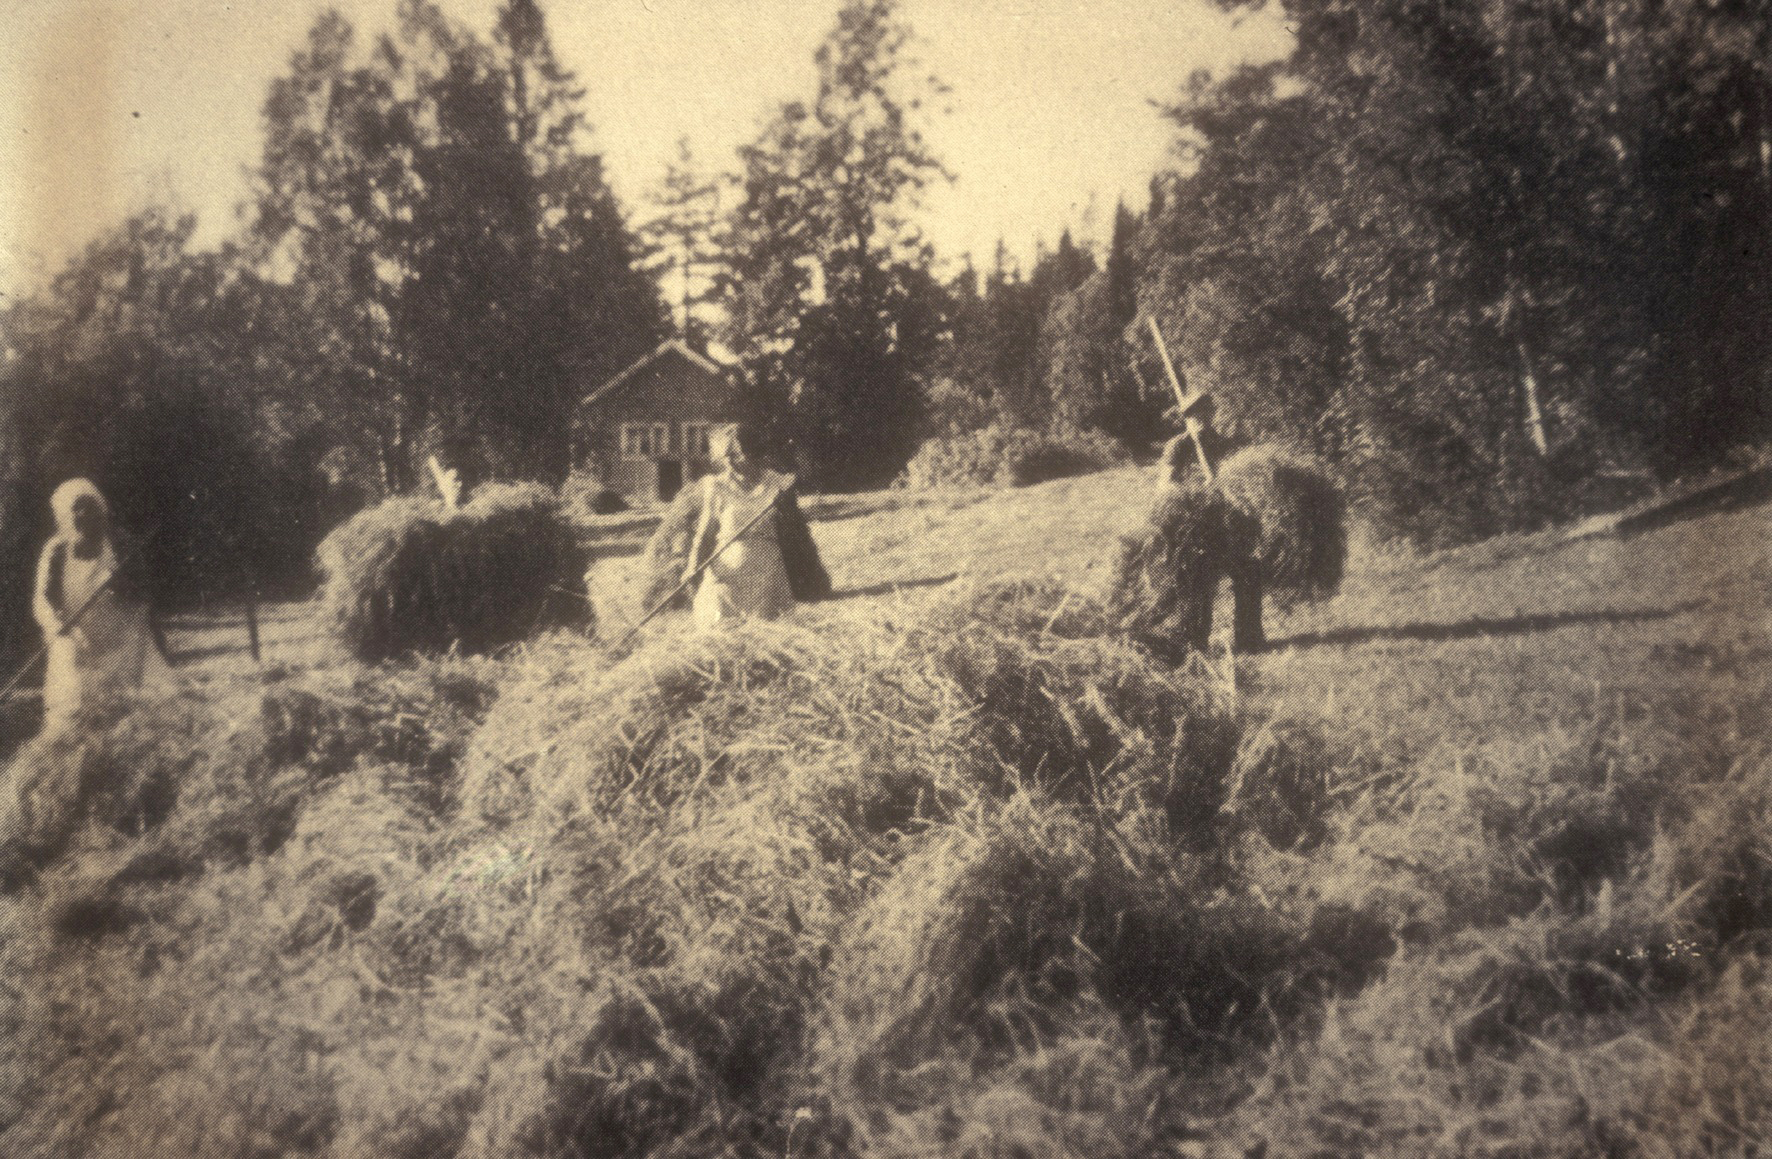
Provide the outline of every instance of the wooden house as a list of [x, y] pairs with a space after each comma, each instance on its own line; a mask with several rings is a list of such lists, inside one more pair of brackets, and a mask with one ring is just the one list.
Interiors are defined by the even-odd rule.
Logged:
[[632, 503], [668, 502], [689, 481], [713, 470], [709, 452], [709, 429], [736, 420], [736, 384], [728, 371], [680, 340], [669, 340], [584, 396], [576, 411], [574, 425], [574, 466], [595, 476]]

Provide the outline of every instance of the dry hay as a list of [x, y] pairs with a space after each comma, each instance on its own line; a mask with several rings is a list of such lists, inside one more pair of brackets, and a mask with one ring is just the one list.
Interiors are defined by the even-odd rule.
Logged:
[[[634, 1153], [707, 1154], [754, 1130], [783, 1150], [782, 1127], [797, 1129], [795, 1153], [841, 1136], [853, 1107], [796, 1118], [801, 1046], [822, 1009], [830, 973], [870, 896], [945, 834], [987, 830], [994, 850], [1017, 825], [998, 816], [1031, 791], [1057, 813], [1029, 841], [1100, 828], [1099, 818], [1128, 809], [1171, 842], [1212, 828], [1237, 743], [1225, 690], [1208, 676], [1159, 668], [1123, 643], [1099, 635], [1109, 621], [1091, 597], [1050, 584], [1011, 583], [968, 592], [907, 624], [880, 617], [748, 624], [733, 633], [658, 637], [610, 666], [592, 645], [560, 641], [528, 656], [476, 740], [465, 769], [463, 807], [487, 821], [484, 850], [531, 850], [533, 899], [511, 913], [522, 924], [477, 936], [517, 948], [536, 1000], [530, 1011], [534, 1051], [515, 1061], [481, 1117], [486, 1153], [611, 1145]], [[922, 916], [930, 938], [965, 940], [967, 931]], [[955, 984], [990, 985], [988, 962]], [[1119, 888], [1102, 857], [1103, 891]]]
[[[446, 1032], [410, 1026], [385, 979], [399, 980], [403, 898], [423, 875], [427, 844], [453, 793], [453, 762], [490, 696], [486, 662], [452, 662], [407, 670], [349, 671], [242, 679], [85, 717], [82, 730], [27, 746], [13, 771], [34, 788], [29, 873], [0, 905], [0, 971], [21, 982], [0, 1041], [0, 1077], [8, 1152], [18, 1154], [230, 1156], [339, 1153], [420, 1157], [435, 1151], [382, 1144], [330, 1151], [343, 1114], [373, 1122], [350, 1098], [366, 1069], [357, 1057]], [[328, 1026], [355, 1029], [316, 1055]], [[446, 1104], [447, 1089], [430, 1082], [422, 1097]], [[470, 1043], [452, 1042], [455, 1054], [471, 1058]]]
[[[701, 488], [691, 485], [680, 490], [667, 509], [646, 545], [641, 564], [643, 579], [641, 603], [645, 611], [653, 608], [681, 582], [701, 509]], [[689, 607], [690, 593], [686, 590], [678, 595], [671, 606], [680, 609]]]
[[452, 511], [435, 501], [412, 497], [395, 498], [358, 514], [327, 537], [317, 555], [325, 578], [322, 617], [356, 658], [371, 663], [411, 653], [485, 652], [526, 638], [548, 627], [584, 626], [590, 619], [590, 606], [582, 584], [588, 556], [554, 492], [533, 483], [480, 486], [466, 506]]
[[1221, 464], [1215, 482], [1219, 491], [1237, 508], [1256, 519], [1261, 531], [1256, 551], [1266, 596], [1283, 603], [1327, 600], [1339, 590], [1346, 563], [1346, 509], [1340, 491], [1325, 469], [1313, 460], [1268, 443], [1243, 449]]
[[[77, 841], [92, 881], [46, 867], [37, 939], [80, 940], [118, 970], [78, 977], [80, 1030], [70, 1042], [135, 1070], [59, 1062], [22, 1138], [59, 1121], [81, 1122], [83, 1154], [120, 1154], [112, 1126], [200, 1157], [241, 1154], [284, 1134], [315, 1153], [494, 1156], [918, 1153], [940, 1143], [947, 1106], [960, 1108], [978, 1153], [1052, 1122], [1050, 1153], [1148, 1154], [1168, 1120], [1152, 1111], [1171, 1051], [1204, 1048], [1264, 1020], [1278, 952], [1306, 935], [1302, 914], [1267, 915], [1241, 894], [1222, 830], [1239, 731], [1227, 688], [1204, 667], [1165, 669], [1112, 635], [1109, 614], [1089, 596], [1051, 584], [1017, 582], [975, 589], [906, 619], [901, 608], [693, 636], [661, 634], [619, 659], [584, 638], [557, 634], [485, 669], [507, 674], [496, 705], [464, 661], [239, 688], [221, 701], [98, 738], [119, 804], [90, 807]], [[169, 813], [137, 834], [123, 754], [146, 770], [180, 768]], [[176, 1094], [199, 1109], [187, 1125], [148, 1122]], [[88, 1087], [125, 1108], [114, 1118], [76, 1114]], [[125, 1032], [158, 1052], [97, 1049], [92, 1036]], [[190, 1097], [209, 1084], [226, 1105]], [[241, 723], [233, 740], [213, 712]]]
[[1243, 574], [1259, 581], [1262, 596], [1282, 604], [1329, 598], [1339, 589], [1346, 556], [1345, 510], [1338, 490], [1326, 474], [1311, 462], [1275, 446], [1250, 447], [1226, 460], [1212, 484], [1196, 478], [1161, 492], [1144, 530], [1122, 540], [1110, 591], [1110, 607], [1126, 635], [1166, 663], [1181, 664], [1189, 652], [1203, 652], [1208, 646], [1214, 605], [1222, 579]]
[[[876, 890], [844, 932], [812, 1039], [809, 1082], [840, 1108], [862, 1154], [907, 1157], [949, 1151], [940, 1145], [956, 1128], [976, 1137], [968, 1154], [1002, 1155], [1004, 1140], [1018, 1140], [1012, 1153], [1037, 1156], [1149, 1154], [1185, 1114], [1163, 1104], [1178, 1093], [1172, 1071], [1221, 1064], [1260, 1044], [1332, 990], [1361, 982], [1392, 947], [1355, 916], [1317, 905], [1304, 889], [1276, 898], [1250, 885], [1226, 835], [1212, 851], [1190, 852], [1156, 812], [1132, 808], [1113, 817], [1089, 816], [1036, 794], [1024, 794], [988, 816], [943, 827]], [[1145, 1092], [1132, 1114], [1111, 1089]], [[1290, 883], [1273, 874], [1261, 883], [1271, 889]], [[1030, 1114], [1045, 1132], [1028, 1130]]]
[[1213, 610], [1221, 581], [1232, 567], [1247, 566], [1260, 542], [1260, 526], [1252, 515], [1232, 505], [1212, 486], [1196, 482], [1164, 492], [1143, 532], [1122, 539], [1109, 597], [1110, 606], [1125, 636], [1163, 662], [1179, 666], [1193, 652], [1204, 652], [1208, 646]]
[[333, 670], [290, 680], [273, 671], [263, 679], [183, 687], [170, 696], [118, 698], [84, 708], [74, 728], [40, 736], [18, 752], [5, 771], [10, 825], [1, 839], [36, 865], [59, 857], [81, 830], [99, 827], [177, 850], [188, 867], [245, 863], [282, 844], [302, 803], [313, 790], [365, 759], [406, 769], [405, 790], [435, 812], [449, 808], [456, 793], [453, 770], [470, 724], [485, 712], [491, 699], [483, 662], [463, 661], [407, 670]]
[[[1772, 911], [1772, 792], [1762, 745], [1745, 755], [1727, 728], [1678, 729], [1652, 745], [1636, 706], [1607, 732], [1372, 754], [1380, 785], [1341, 766], [1295, 723], [1245, 730], [1204, 663], [1166, 670], [1116, 638], [1110, 613], [1079, 592], [1026, 582], [980, 589], [925, 612], [902, 606], [687, 640], [664, 632], [618, 662], [593, 643], [561, 633], [487, 668], [510, 673], [455, 782], [456, 755], [488, 695], [485, 682], [451, 664], [232, 689], [211, 705], [175, 698], [105, 736], [71, 849], [0, 906], [0, 974], [24, 995], [0, 1024], [0, 1114], [9, 1154], [224, 1157], [280, 1154], [555, 1158], [584, 1154], [1005, 1157], [1394, 1153], [1425, 1148], [1476, 1154], [1719, 1153], [1768, 1131], [1771, 994], [1759, 952]], [[179, 768], [171, 812], [145, 827], [140, 788]]]

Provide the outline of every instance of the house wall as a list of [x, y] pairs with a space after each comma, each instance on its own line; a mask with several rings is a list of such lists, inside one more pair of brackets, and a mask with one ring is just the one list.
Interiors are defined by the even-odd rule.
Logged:
[[[705, 455], [684, 453], [684, 423], [720, 424], [737, 420], [732, 386], [681, 356], [669, 350], [596, 402], [580, 407], [575, 426], [575, 466], [594, 473], [632, 503], [660, 502], [661, 463], [665, 482], [676, 471], [683, 484], [713, 469]], [[627, 423], [662, 424], [668, 428], [668, 439], [661, 453], [638, 459], [622, 455], [622, 429]]]

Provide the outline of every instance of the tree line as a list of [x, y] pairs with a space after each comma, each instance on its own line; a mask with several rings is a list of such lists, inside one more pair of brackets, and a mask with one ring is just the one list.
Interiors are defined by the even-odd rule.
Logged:
[[1772, 9], [1750, 0], [1284, 0], [1298, 48], [1284, 61], [1217, 79], [1195, 78], [1169, 110], [1187, 159], [1140, 239], [1141, 301], [1175, 330], [1187, 360], [1256, 435], [1302, 438], [1342, 469], [1383, 528], [1449, 540], [1531, 525], [1568, 511], [1621, 475], [1687, 469], [1768, 434], [1772, 327]]
[[[1767, 434], [1772, 375], [1772, 22], [1757, 0], [1278, 0], [1297, 45], [1284, 61], [1181, 79], [1166, 107], [1176, 146], [1143, 207], [1119, 206], [1105, 246], [1078, 245], [1067, 232], [1024, 272], [1000, 249], [986, 269], [946, 267], [918, 227], [920, 192], [950, 177], [923, 134], [943, 89], [916, 66], [912, 33], [894, 0], [846, 0], [818, 53], [816, 88], [775, 111], [729, 172], [703, 171], [684, 150], [638, 228], [605, 181], [578, 81], [556, 60], [537, 0], [506, 0], [484, 36], [451, 21], [429, 0], [399, 0], [388, 33], [365, 38], [334, 12], [321, 17], [266, 95], [263, 145], [240, 228], [219, 249], [193, 250], [191, 218], [151, 209], [92, 243], [44, 288], [0, 311], [0, 548], [15, 579], [29, 568], [47, 490], [72, 473], [98, 478], [129, 525], [154, 532], [148, 552], [169, 593], [297, 576], [325, 528], [358, 505], [420, 486], [429, 453], [481, 475], [564, 480], [575, 397], [678, 330], [737, 355], [750, 409], [821, 488], [889, 483], [923, 438], [991, 425], [1105, 432], [1138, 452], [1168, 434], [1169, 391], [1149, 340], [1149, 319], [1160, 324], [1190, 385], [1215, 390], [1232, 433], [1302, 445], [1329, 461], [1382, 530], [1440, 542], [1542, 523], [1630, 480], [1699, 466]], [[1218, 0], [1228, 10], [1261, 8], [1265, 0]]]
[[[1282, 61], [1192, 78], [1163, 111], [1176, 129], [1174, 167], [1156, 175], [1143, 212], [1121, 209], [1103, 262], [1061, 243], [1024, 281], [995, 268], [982, 286], [969, 270], [953, 292], [952, 343], [942, 373], [961, 387], [957, 411], [986, 399], [1009, 422], [1083, 424], [1136, 444], [1164, 428], [1162, 371], [1154, 359], [1148, 321], [1160, 324], [1191, 387], [1215, 391], [1222, 422], [1243, 438], [1293, 443], [1328, 460], [1380, 531], [1442, 544], [1540, 524], [1674, 473], [1703, 467], [1772, 433], [1772, 10], [1751, 0], [1282, 0], [1297, 49]], [[1261, 0], [1224, 0], [1227, 10], [1262, 8]]]

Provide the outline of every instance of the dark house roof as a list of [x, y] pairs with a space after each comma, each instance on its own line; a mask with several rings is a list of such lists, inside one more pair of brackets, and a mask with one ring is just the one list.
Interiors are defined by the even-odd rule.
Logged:
[[727, 378], [725, 369], [705, 356], [695, 351], [680, 339], [670, 339], [660, 344], [657, 348], [634, 362], [585, 396], [579, 405], [586, 406], [602, 401], [631, 381], [642, 371], [668, 355], [675, 354], [710, 375], [724, 382]]

